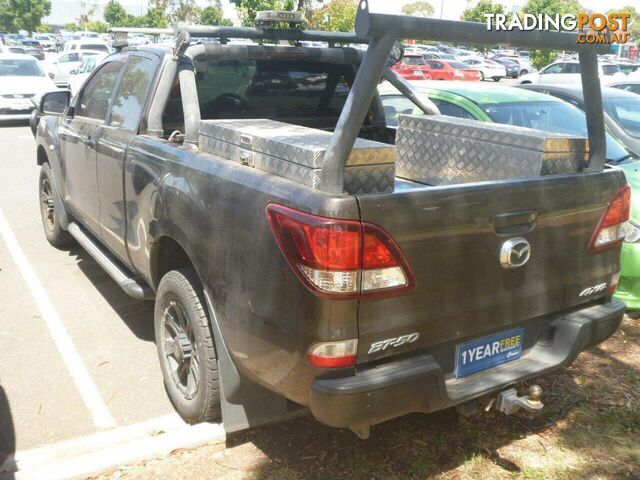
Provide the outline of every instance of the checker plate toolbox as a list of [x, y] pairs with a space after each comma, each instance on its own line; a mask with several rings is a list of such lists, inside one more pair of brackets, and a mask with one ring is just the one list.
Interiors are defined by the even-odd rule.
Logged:
[[442, 116], [421, 116], [401, 115], [396, 136], [397, 158], [397, 176], [402, 178], [429, 185], [445, 185], [484, 181], [533, 177], [543, 175], [579, 173], [588, 163], [588, 142], [586, 138], [574, 137], [527, 128]]
[[[201, 120], [199, 126], [199, 143], [202, 150], [209, 153], [317, 188], [320, 184], [324, 156], [332, 136], [331, 132], [265, 119], [236, 119], [232, 120]], [[386, 144], [358, 138], [346, 164], [344, 188], [347, 193], [354, 194], [389, 192], [393, 191], [395, 176], [395, 147]]]

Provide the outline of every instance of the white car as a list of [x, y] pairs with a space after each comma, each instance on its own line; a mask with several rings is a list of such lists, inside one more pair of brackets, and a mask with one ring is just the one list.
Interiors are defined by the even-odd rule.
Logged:
[[491, 60], [479, 58], [469, 58], [463, 61], [465, 63], [480, 71], [481, 75], [481, 80], [491, 79], [497, 82], [506, 77], [507, 75], [506, 67], [499, 63]]
[[47, 92], [56, 90], [55, 84], [45, 73], [38, 61], [30, 55], [10, 54], [0, 54], [0, 120], [28, 120], [31, 113], [39, 102], [42, 95]]
[[88, 51], [72, 51], [68, 52], [64, 52], [57, 55], [57, 58], [49, 62], [45, 62], [45, 68], [55, 75], [53, 79], [56, 85], [65, 88], [68, 86], [71, 71], [76, 70], [80, 67], [84, 58], [88, 56], [104, 55], [104, 52]]
[[56, 41], [52, 35], [44, 34], [35, 34], [32, 38], [37, 41], [38, 41], [45, 51], [54, 52], [57, 50]]
[[63, 47], [62, 51], [66, 53], [68, 52], [83, 51], [95, 51], [105, 53], [111, 53], [112, 50], [110, 45], [106, 42], [103, 41], [99, 39], [78, 40], [74, 40], [66, 42]]
[[[580, 65], [578, 61], [557, 61], [537, 72], [524, 75], [519, 78], [519, 84], [532, 84], [539, 83], [548, 84], [571, 83], [581, 83]], [[625, 77], [625, 74], [621, 72], [620, 67], [616, 64], [603, 62], [598, 64], [599, 74], [602, 85], [608, 84]]]
[[84, 57], [79, 68], [71, 71], [68, 82], [70, 90], [74, 96], [82, 86], [91, 73], [102, 61], [108, 55], [99, 54], [101, 55], [87, 56]]

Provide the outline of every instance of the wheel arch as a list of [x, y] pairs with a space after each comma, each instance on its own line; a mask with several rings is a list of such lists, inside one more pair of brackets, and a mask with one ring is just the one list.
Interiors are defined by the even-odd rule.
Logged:
[[38, 145], [37, 150], [37, 165], [41, 166], [45, 163], [49, 163], [49, 160], [48, 155], [45, 149], [42, 145]]
[[152, 288], [156, 291], [163, 276], [170, 271], [190, 267], [195, 271], [201, 283], [201, 279], [196, 267], [196, 264], [181, 243], [169, 235], [161, 235], [153, 244], [150, 255], [150, 276], [152, 283]]

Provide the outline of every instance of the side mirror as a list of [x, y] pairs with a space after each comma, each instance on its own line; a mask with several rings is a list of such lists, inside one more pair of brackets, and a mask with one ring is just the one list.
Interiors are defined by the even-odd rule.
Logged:
[[73, 69], [68, 73], [71, 75], [75, 75], [79, 72], [78, 71], [77, 69]]
[[43, 95], [40, 101], [40, 104], [38, 109], [41, 114], [48, 115], [56, 115], [60, 116], [65, 114], [69, 106], [71, 97], [71, 92], [67, 90], [57, 91], [49, 92]]
[[52, 80], [55, 79], [55, 74], [53, 72], [49, 72], [48, 75]]

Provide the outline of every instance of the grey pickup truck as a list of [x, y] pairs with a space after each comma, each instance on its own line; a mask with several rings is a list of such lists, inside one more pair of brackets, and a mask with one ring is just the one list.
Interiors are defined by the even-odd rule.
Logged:
[[[372, 425], [413, 412], [430, 412], [458, 405], [466, 412], [488, 404], [505, 413], [536, 412], [542, 407], [540, 388], [518, 391], [520, 383], [567, 365], [582, 351], [610, 337], [620, 324], [625, 305], [610, 298], [618, 280], [622, 226], [629, 216], [629, 189], [622, 171], [604, 166], [604, 131], [597, 65], [598, 47], [577, 44], [575, 34], [555, 32], [489, 32], [485, 25], [370, 13], [366, 1], [359, 2], [355, 34], [303, 30], [295, 13], [263, 12], [255, 28], [178, 26], [176, 46], [150, 45], [132, 48], [119, 44], [123, 32], [114, 32], [118, 51], [106, 58], [72, 99], [65, 90], [44, 95], [33, 123], [36, 134], [42, 220], [48, 242], [60, 248], [79, 242], [131, 297], [155, 301], [155, 335], [166, 391], [178, 413], [190, 423], [222, 418], [226, 430], [233, 431], [307, 412], [326, 425], [347, 428], [366, 439]], [[579, 51], [588, 122], [589, 139], [444, 117], [433, 104], [417, 95], [390, 67], [402, 57], [398, 39], [408, 38]], [[395, 86], [426, 114], [400, 117], [397, 127], [389, 128], [376, 86], [384, 79]], [[191, 37], [216, 39], [212, 42], [191, 42]]]

